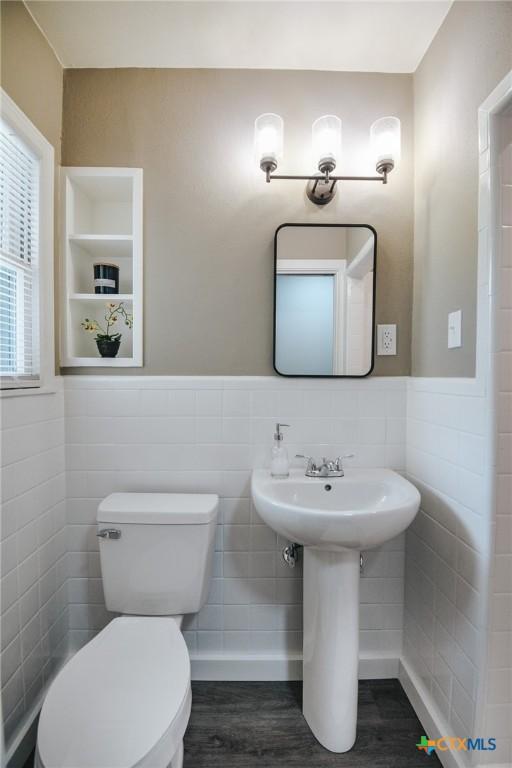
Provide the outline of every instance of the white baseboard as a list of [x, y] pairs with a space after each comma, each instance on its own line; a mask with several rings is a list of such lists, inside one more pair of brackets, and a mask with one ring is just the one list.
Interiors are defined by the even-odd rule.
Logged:
[[298, 680], [302, 679], [302, 656], [298, 654], [290, 655], [216, 654], [205, 654], [191, 653], [191, 668], [192, 680], [233, 681], [259, 681]]
[[[209, 654], [191, 653], [192, 680], [241, 681], [263, 681], [302, 680], [302, 654], [263, 654], [259, 655], [251, 654]], [[359, 668], [359, 679], [381, 679], [398, 677], [399, 669], [399, 658], [392, 656], [372, 657], [364, 655], [360, 657]]]
[[358, 676], [360, 680], [369, 679], [383, 679], [398, 678], [399, 674], [399, 665], [400, 661], [398, 656], [388, 655], [372, 656], [364, 653], [359, 656], [359, 669]]
[[[399, 678], [407, 696], [425, 730], [425, 734], [431, 739], [438, 739], [451, 734], [451, 728], [433, 704], [430, 694], [424, 686], [419, 678], [402, 658], [399, 664]], [[436, 749], [436, 754], [444, 768], [468, 768], [468, 764], [462, 759], [461, 755], [466, 753], [450, 751], [442, 752]]]

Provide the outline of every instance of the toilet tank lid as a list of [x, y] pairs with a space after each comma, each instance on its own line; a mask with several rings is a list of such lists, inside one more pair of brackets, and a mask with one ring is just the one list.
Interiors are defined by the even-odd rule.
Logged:
[[97, 515], [97, 521], [101, 523], [122, 523], [163, 525], [168, 524], [178, 525], [207, 524], [216, 521], [219, 497], [215, 494], [161, 493], [113, 493], [104, 499], [99, 505]]

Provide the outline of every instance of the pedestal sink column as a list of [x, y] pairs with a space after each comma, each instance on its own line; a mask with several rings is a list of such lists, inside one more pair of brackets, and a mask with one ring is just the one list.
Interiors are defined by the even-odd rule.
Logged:
[[304, 638], [303, 661], [303, 714], [314, 735], [323, 746], [334, 752], [344, 752], [352, 749], [356, 736], [358, 680], [359, 620], [359, 569], [360, 553], [354, 550], [340, 551], [327, 551], [304, 547]]

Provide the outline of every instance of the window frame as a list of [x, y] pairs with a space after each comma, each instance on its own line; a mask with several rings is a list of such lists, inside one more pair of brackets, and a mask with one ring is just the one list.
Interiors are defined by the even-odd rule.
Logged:
[[0, 397], [16, 394], [46, 393], [55, 389], [56, 382], [55, 369], [54, 302], [54, 183], [55, 171], [54, 148], [4, 90], [0, 87], [0, 115], [3, 121], [9, 125], [39, 160], [39, 210], [38, 265], [38, 289], [34, 298], [35, 313], [37, 311], [38, 339], [38, 350], [34, 350], [39, 358], [39, 378], [30, 380], [9, 376], [1, 377]]

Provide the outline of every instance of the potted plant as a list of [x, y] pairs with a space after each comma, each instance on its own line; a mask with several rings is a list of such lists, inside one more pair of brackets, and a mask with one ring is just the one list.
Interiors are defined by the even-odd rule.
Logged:
[[115, 358], [118, 353], [121, 341], [122, 334], [118, 332], [114, 334], [110, 332], [112, 327], [120, 318], [124, 318], [124, 324], [131, 329], [133, 325], [133, 315], [126, 311], [123, 302], [107, 304], [107, 312], [104, 316], [106, 323], [106, 330], [97, 321], [86, 318], [81, 324], [84, 329], [91, 333], [96, 333], [95, 340], [101, 357]]

